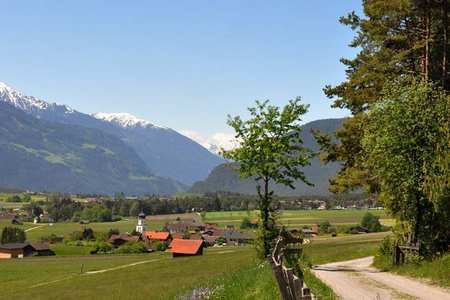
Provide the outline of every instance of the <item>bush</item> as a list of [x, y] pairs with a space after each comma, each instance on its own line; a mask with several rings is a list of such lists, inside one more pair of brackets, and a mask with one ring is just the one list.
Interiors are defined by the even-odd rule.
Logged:
[[147, 252], [147, 248], [145, 246], [143, 242], [128, 242], [113, 251], [113, 253], [127, 254], [132, 253], [140, 253]]
[[384, 271], [391, 269], [393, 265], [392, 258], [395, 245], [395, 242], [393, 238], [388, 236], [384, 238], [379, 247], [375, 255], [374, 262], [374, 266]]
[[168, 246], [166, 242], [156, 241], [154, 242], [152, 242], [152, 249], [158, 251], [164, 251], [166, 250]]
[[380, 216], [374, 216], [372, 213], [368, 212], [363, 216], [363, 217], [361, 221], [361, 226], [371, 230], [373, 232], [377, 232], [381, 231], [381, 225], [379, 221]]

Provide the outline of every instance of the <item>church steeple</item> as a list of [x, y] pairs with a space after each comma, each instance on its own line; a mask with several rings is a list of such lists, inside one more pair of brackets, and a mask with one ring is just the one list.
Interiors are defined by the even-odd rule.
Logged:
[[141, 212], [138, 216], [138, 223], [136, 227], [136, 232], [137, 232], [143, 235], [147, 231], [146, 216], [142, 211]]

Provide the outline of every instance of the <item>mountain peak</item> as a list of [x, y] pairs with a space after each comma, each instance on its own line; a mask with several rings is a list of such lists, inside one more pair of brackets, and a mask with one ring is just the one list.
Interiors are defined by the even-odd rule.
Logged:
[[15, 107], [29, 114], [33, 114], [39, 117], [40, 112], [50, 110], [62, 110], [66, 113], [70, 114], [75, 112], [74, 109], [66, 105], [55, 103], [50, 103], [40, 100], [34, 98], [30, 96], [25, 96], [15, 90], [3, 82], [0, 81], [0, 100], [10, 104]]
[[103, 113], [102, 112], [91, 114], [94, 118], [118, 125], [124, 128], [137, 127], [139, 126], [145, 128], [149, 126], [156, 128], [167, 129], [167, 127], [156, 125], [149, 122], [143, 119], [138, 118], [128, 113]]

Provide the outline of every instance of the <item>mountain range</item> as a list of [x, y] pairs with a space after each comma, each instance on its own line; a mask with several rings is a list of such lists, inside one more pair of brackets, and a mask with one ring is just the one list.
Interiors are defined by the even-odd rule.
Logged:
[[[190, 192], [195, 193], [201, 193], [222, 191], [226, 191], [244, 194], [256, 194], [256, 183], [254, 178], [240, 179], [238, 172], [232, 169], [233, 163], [226, 163], [218, 166], [213, 170], [205, 180], [197, 182], [191, 187]], [[330, 163], [325, 165], [316, 157], [311, 160], [311, 165], [301, 169], [305, 173], [306, 177], [315, 186], [309, 186], [299, 181], [296, 181], [294, 190], [282, 185], [271, 185], [271, 187], [277, 195], [284, 196], [307, 195], [330, 195], [328, 178], [335, 177], [340, 165], [336, 163]], [[319, 147], [314, 138], [311, 132], [312, 129], [320, 131], [322, 133], [331, 134], [336, 130], [342, 127], [342, 123], [344, 119], [326, 119], [311, 122], [306, 124], [301, 127], [301, 138], [303, 142], [303, 146], [315, 152], [319, 151]]]
[[[23, 189], [42, 190], [73, 193], [78, 192], [105, 194], [124, 192], [128, 194], [169, 194], [189, 190], [194, 193], [202, 193], [214, 191], [229, 191], [254, 195], [256, 183], [251, 179], [240, 179], [237, 173], [229, 168], [223, 159], [216, 154], [218, 147], [214, 145], [201, 145], [185, 136], [167, 127], [156, 125], [126, 113], [96, 113], [91, 115], [80, 112], [64, 104], [51, 103], [21, 94], [0, 81], [0, 182], [0, 186]], [[335, 176], [338, 168], [337, 164], [322, 165], [316, 158], [311, 161], [311, 165], [303, 169], [314, 188], [297, 181], [295, 191], [282, 186], [274, 186], [275, 192], [280, 195], [328, 195], [328, 178]], [[314, 151], [318, 151], [318, 146], [310, 132], [313, 127], [324, 133], [331, 133], [341, 126], [343, 119], [331, 119], [311, 122], [302, 126], [302, 137], [304, 146]]]
[[[8, 149], [0, 159], [3, 173], [7, 172], [13, 176], [6, 180], [0, 179], [0, 184], [14, 187], [68, 191], [107, 193], [119, 191], [138, 193], [171, 193], [184, 190], [194, 182], [205, 178], [215, 166], [223, 162], [221, 158], [192, 140], [169, 128], [152, 124], [125, 113], [113, 114], [98, 113], [91, 115], [82, 113], [64, 104], [50, 103], [28, 96], [24, 96], [0, 81], [0, 100], [3, 117], [0, 121], [0, 127], [3, 133], [2, 142]], [[95, 149], [107, 149], [104, 153], [113, 152], [117, 157], [103, 156], [102, 160], [111, 159], [110, 164], [117, 165], [120, 161], [131, 170], [126, 168], [128, 179], [132, 179], [132, 184], [123, 178], [116, 178], [117, 172], [115, 168], [102, 169], [93, 161], [84, 168], [79, 168], [80, 159], [74, 159], [69, 165], [68, 158], [74, 151], [83, 156], [83, 159], [94, 158], [85, 153], [78, 153], [85, 150], [91, 153]], [[54, 178], [46, 171], [38, 181], [32, 175], [38, 165], [41, 170], [51, 170], [61, 175], [63, 169], [70, 174], [67, 169], [68, 164], [74, 173], [90, 181], [74, 185], [74, 181], [58, 177]], [[39, 153], [33, 157], [33, 163], [29, 160], [22, 160], [21, 154]], [[67, 145], [66, 153], [55, 153], [51, 143], [63, 149]], [[58, 133], [59, 143], [46, 135], [51, 132]], [[74, 139], [82, 138], [81, 131], [84, 135], [84, 143], [74, 143]], [[49, 143], [41, 144], [35, 137], [46, 138]], [[109, 185], [103, 181], [109, 176], [113, 184]], [[144, 178], [152, 183], [145, 189]], [[7, 122], [13, 122], [14, 126], [7, 126]], [[9, 160], [16, 156], [18, 160]], [[49, 157], [58, 157], [55, 161]], [[33, 131], [33, 126], [40, 129]], [[63, 160], [61, 155], [67, 155]], [[12, 144], [20, 145], [15, 148]], [[27, 127], [27, 131], [21, 130]], [[15, 150], [15, 156], [11, 151]]]

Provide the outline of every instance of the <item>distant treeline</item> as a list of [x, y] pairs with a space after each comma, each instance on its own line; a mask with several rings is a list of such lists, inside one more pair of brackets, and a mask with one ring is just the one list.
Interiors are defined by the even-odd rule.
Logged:
[[[52, 194], [48, 196], [46, 200], [33, 201], [23, 207], [31, 217], [39, 217], [45, 210], [53, 221], [75, 221], [88, 220], [92, 222], [108, 222], [118, 220], [122, 217], [137, 216], [141, 211], [148, 215], [168, 214], [205, 211], [219, 211], [252, 210], [258, 209], [256, 196], [236, 194], [228, 192], [219, 192], [202, 195], [187, 195], [168, 197], [163, 197], [152, 195], [143, 196], [131, 199], [120, 193], [112, 197], [93, 197], [98, 200], [87, 202], [74, 201], [69, 195]], [[337, 206], [346, 207], [352, 206], [361, 207], [368, 205], [374, 205], [374, 201], [364, 194], [348, 194], [334, 197], [318, 196], [290, 197], [276, 197], [274, 204], [280, 209], [316, 209], [324, 205], [328, 210]]]

